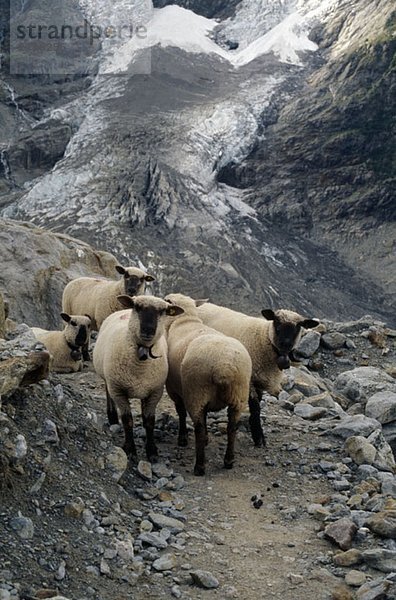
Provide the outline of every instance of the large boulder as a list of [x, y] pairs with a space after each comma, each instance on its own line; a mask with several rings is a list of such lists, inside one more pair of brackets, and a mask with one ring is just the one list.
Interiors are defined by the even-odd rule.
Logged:
[[117, 263], [115, 257], [108, 253], [95, 250], [87, 244], [66, 235], [52, 233], [26, 223], [20, 223], [10, 220], [0, 219], [0, 254], [2, 258], [2, 267], [0, 273], [0, 288], [9, 304], [9, 315], [12, 319], [25, 322], [29, 325], [57, 329], [60, 325], [61, 300], [64, 287], [71, 279], [82, 276], [101, 276], [114, 278], [116, 274], [114, 267]]
[[358, 402], [362, 404], [366, 404], [368, 398], [378, 392], [387, 391], [396, 391], [396, 381], [382, 369], [371, 367], [359, 367], [352, 370], [343, 372], [336, 378], [334, 386], [335, 391], [343, 395], [353, 402]]

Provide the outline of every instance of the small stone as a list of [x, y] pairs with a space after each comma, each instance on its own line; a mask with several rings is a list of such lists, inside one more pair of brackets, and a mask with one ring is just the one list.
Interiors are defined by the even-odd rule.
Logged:
[[392, 498], [396, 498], [396, 477], [390, 474], [390, 478], [382, 481], [381, 491], [384, 496], [388, 495], [394, 497]]
[[151, 465], [152, 471], [156, 477], [161, 478], [165, 478], [169, 479], [171, 478], [173, 474], [173, 470], [165, 465], [164, 463], [154, 463]]
[[350, 482], [344, 478], [343, 478], [339, 480], [333, 480], [332, 485], [335, 490], [340, 492], [349, 490], [351, 486]]
[[219, 582], [210, 572], [201, 570], [197, 570], [193, 571], [190, 571], [190, 575], [192, 579], [194, 584], [201, 588], [208, 589], [215, 589], [219, 587]]
[[313, 516], [313, 517], [319, 521], [325, 521], [326, 518], [330, 515], [330, 511], [326, 508], [324, 507], [320, 504], [312, 504], [308, 506], [308, 513]]
[[353, 548], [344, 552], [338, 553], [334, 555], [333, 560], [336, 565], [344, 567], [355, 566], [353, 565], [361, 564], [363, 561], [362, 553], [358, 550]]
[[342, 550], [346, 550], [350, 549], [354, 537], [358, 529], [354, 522], [347, 518], [341, 518], [333, 523], [329, 524], [325, 529], [324, 533], [325, 537], [331, 541], [339, 546]]
[[371, 531], [382, 537], [396, 539], [396, 510], [391, 510], [387, 511], [384, 511], [373, 514], [372, 516], [368, 518], [365, 524]]
[[133, 539], [127, 539], [125, 540], [117, 540], [115, 545], [116, 547], [117, 555], [125, 562], [131, 562], [134, 558], [134, 554]]
[[368, 550], [362, 552], [362, 556], [365, 563], [370, 566], [382, 572], [387, 573], [391, 573], [395, 571], [396, 557], [396, 550], [389, 550], [382, 548], [376, 548]]
[[151, 481], [152, 479], [152, 467], [150, 462], [141, 460], [138, 464], [137, 469], [138, 473], [143, 479], [147, 481]]
[[24, 540], [32, 539], [34, 535], [34, 525], [31, 519], [23, 516], [22, 516], [20, 512], [18, 517], [15, 517], [10, 520], [10, 524], [11, 528], [15, 531], [20, 538]]
[[392, 449], [390, 445], [387, 442], [384, 436], [381, 431], [375, 431], [368, 437], [368, 441], [376, 448], [376, 454], [373, 465], [379, 470], [384, 471], [396, 472], [396, 464]]
[[303, 404], [301, 403], [294, 406], [294, 414], [299, 417], [304, 419], [311, 420], [315, 420], [324, 417], [328, 412], [326, 408], [320, 407], [315, 407], [308, 404]]
[[354, 587], [359, 587], [365, 583], [366, 581], [366, 575], [362, 572], [356, 570], [352, 570], [347, 573], [345, 577], [345, 581], [349, 586]]
[[171, 593], [173, 597], [178, 598], [178, 599], [182, 597], [182, 592], [179, 586], [178, 585], [174, 585], [171, 589]]
[[111, 475], [112, 479], [118, 483], [125, 472], [128, 466], [128, 458], [123, 449], [117, 446], [113, 446], [105, 458], [105, 466]]
[[344, 347], [347, 339], [345, 335], [341, 333], [337, 332], [329, 332], [331, 333], [326, 333], [322, 336], [321, 341], [321, 345], [326, 349], [332, 350], [336, 350]]
[[42, 437], [43, 441], [49, 443], [53, 444], [58, 445], [60, 440], [59, 439], [57, 428], [55, 423], [49, 419], [45, 419], [42, 429]]
[[321, 336], [320, 332], [314, 331], [308, 331], [301, 339], [296, 349], [295, 350], [296, 354], [305, 358], [310, 358], [318, 349], [320, 344]]
[[27, 451], [27, 445], [26, 438], [22, 434], [18, 434], [16, 438], [16, 441], [14, 451], [14, 456], [17, 460], [21, 460], [26, 457]]
[[345, 447], [348, 454], [353, 460], [357, 465], [366, 464], [372, 465], [375, 459], [377, 451], [375, 447], [363, 436], [351, 436], [346, 440]]
[[100, 562], [100, 573], [103, 575], [109, 576], [111, 572], [110, 568], [107, 562], [103, 557]]
[[82, 514], [85, 508], [84, 502], [83, 502], [81, 498], [78, 498], [76, 502], [71, 502], [65, 505], [64, 512], [67, 517], [75, 518], [79, 518]]
[[168, 545], [164, 538], [157, 533], [142, 533], [138, 536], [138, 540], [149, 546], [152, 546], [158, 549], [167, 549]]
[[373, 581], [368, 582], [363, 585], [357, 590], [356, 595], [357, 600], [376, 600], [393, 599], [396, 595], [388, 596], [387, 592], [390, 590], [392, 583], [380, 578]]
[[65, 579], [66, 575], [66, 562], [62, 560], [55, 575], [55, 579], [58, 581], [61, 581]]
[[289, 573], [288, 573], [287, 577], [293, 585], [298, 585], [303, 583], [304, 581], [304, 580], [303, 576], [299, 574]]
[[164, 571], [168, 571], [171, 570], [177, 566], [177, 561], [176, 557], [172, 554], [165, 554], [165, 555], [154, 561], [152, 566], [155, 570], [160, 572]]
[[152, 512], [148, 513], [148, 517], [155, 526], [161, 529], [166, 528], [170, 529], [174, 533], [179, 533], [184, 531], [185, 527], [184, 523], [179, 520], [174, 518], [168, 517], [164, 515]]

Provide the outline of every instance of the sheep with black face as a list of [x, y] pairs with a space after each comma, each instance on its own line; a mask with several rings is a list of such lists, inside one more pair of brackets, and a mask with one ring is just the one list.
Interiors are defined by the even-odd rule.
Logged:
[[266, 391], [272, 395], [276, 396], [281, 392], [282, 371], [290, 367], [290, 360], [293, 356], [293, 350], [298, 345], [303, 329], [310, 329], [319, 325], [319, 320], [306, 318], [293, 311], [282, 309], [274, 311], [270, 309], [262, 310], [263, 319], [252, 317], [236, 311], [209, 303], [204, 303], [198, 310], [199, 316], [205, 324], [225, 334], [238, 339], [245, 347], [251, 356], [253, 369], [249, 395], [250, 425], [253, 440], [256, 446], [265, 446], [265, 438], [260, 419], [260, 403], [262, 392]]
[[66, 323], [65, 328], [61, 331], [50, 331], [39, 328], [31, 328], [36, 338], [45, 345], [51, 356], [50, 369], [59, 373], [67, 373], [80, 371], [83, 367], [82, 354], [83, 347], [88, 343], [91, 327], [91, 320], [89, 316], [85, 315], [70, 315], [66, 313], [61, 313], [61, 317]]
[[171, 306], [160, 298], [152, 296], [137, 296], [132, 298], [126, 295], [120, 295], [117, 299], [126, 309], [110, 315], [103, 323], [96, 342], [93, 354], [93, 362], [95, 370], [105, 381], [107, 401], [107, 413], [110, 424], [118, 423], [118, 412], [120, 414], [125, 434], [124, 450], [129, 457], [136, 457], [136, 450], [133, 433], [133, 421], [129, 399], [140, 399], [144, 427], [146, 431], [146, 452], [148, 460], [155, 460], [158, 454], [154, 439], [155, 411], [162, 394], [168, 371], [167, 343], [164, 334], [166, 317], [182, 313], [182, 309], [177, 306]]
[[[62, 311], [69, 313], [89, 314], [92, 320], [91, 330], [98, 331], [106, 318], [111, 314], [124, 308], [116, 298], [120, 295], [125, 294], [132, 297], [144, 294], [146, 283], [154, 281], [154, 277], [135, 267], [123, 267], [117, 264], [116, 271], [123, 276], [121, 280], [117, 281], [113, 281], [101, 278], [97, 278], [83, 277], [75, 279], [68, 283], [64, 289], [62, 301]], [[89, 360], [88, 343], [83, 350], [84, 360]]]

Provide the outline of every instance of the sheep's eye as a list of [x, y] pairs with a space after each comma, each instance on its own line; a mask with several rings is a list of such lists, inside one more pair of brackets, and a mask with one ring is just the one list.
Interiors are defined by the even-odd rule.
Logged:
[[76, 325], [77, 327], [77, 322], [73, 320], [72, 321], [71, 319], [70, 324], [75, 327]]

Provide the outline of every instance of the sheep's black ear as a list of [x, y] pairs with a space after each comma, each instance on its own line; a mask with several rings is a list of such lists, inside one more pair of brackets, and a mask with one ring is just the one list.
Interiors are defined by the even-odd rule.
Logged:
[[166, 314], [169, 316], [177, 316], [183, 313], [184, 313], [184, 309], [181, 308], [181, 307], [174, 305], [172, 305], [166, 308]]
[[64, 312], [60, 313], [61, 318], [66, 322], [70, 322], [71, 318], [71, 316], [66, 313], [62, 313]]
[[120, 265], [116, 265], [115, 267], [116, 271], [122, 275], [125, 275], [126, 272], [125, 268]]
[[124, 307], [128, 309], [130, 309], [134, 307], [134, 299], [131, 297], [127, 295], [118, 295], [117, 298], [118, 302]]
[[306, 319], [301, 322], [300, 323], [301, 326], [306, 329], [309, 329], [317, 327], [319, 325], [319, 321], [316, 319]]
[[145, 281], [150, 282], [155, 281], [155, 277], [152, 276], [148, 274], [147, 273], [144, 277]]
[[266, 319], [270, 321], [271, 321], [275, 320], [276, 316], [274, 311], [271, 309], [263, 309], [261, 312], [262, 316]]
[[209, 302], [209, 298], [205, 299], [199, 299], [195, 300], [195, 306], [197, 307], [201, 306], [206, 303]]

